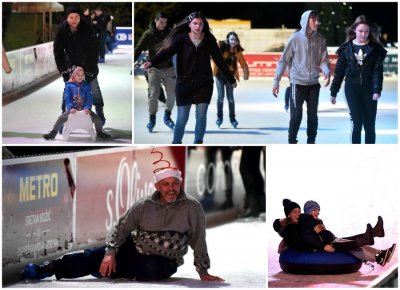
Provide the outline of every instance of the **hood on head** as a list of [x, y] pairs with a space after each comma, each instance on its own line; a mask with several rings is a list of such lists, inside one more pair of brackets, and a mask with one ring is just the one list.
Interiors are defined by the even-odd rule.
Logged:
[[309, 10], [305, 11], [302, 15], [300, 20], [301, 30], [305, 35], [306, 33], [306, 31], [308, 22], [311, 12], [313, 12], [313, 10]]

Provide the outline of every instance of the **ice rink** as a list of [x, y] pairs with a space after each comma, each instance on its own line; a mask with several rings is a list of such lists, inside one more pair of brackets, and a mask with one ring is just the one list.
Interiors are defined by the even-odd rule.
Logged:
[[185, 257], [185, 262], [172, 277], [164, 281], [148, 282], [142, 282], [123, 280], [98, 279], [91, 276], [87, 276], [77, 279], [64, 279], [57, 281], [54, 276], [37, 282], [22, 282], [10, 286], [7, 288], [72, 288], [76, 287], [83, 288], [190, 288], [266, 288], [266, 277], [267, 235], [264, 221], [252, 219], [253, 220], [238, 220], [234, 222], [212, 228], [207, 230], [207, 241], [208, 251], [211, 261], [210, 274], [224, 278], [226, 282], [204, 282], [200, 280], [193, 264], [193, 252], [190, 248], [188, 253]]
[[397, 145], [373, 146], [343, 146], [331, 145], [312, 147], [303, 145], [301, 149], [291, 146], [267, 146], [267, 171], [266, 180], [267, 190], [266, 194], [267, 204], [268, 260], [268, 286], [292, 288], [300, 287], [325, 288], [341, 287], [339, 288], [369, 287], [398, 267], [398, 246], [390, 263], [382, 267], [375, 263], [373, 268], [364, 264], [358, 272], [342, 275], [295, 275], [282, 272], [279, 265], [277, 249], [281, 238], [273, 229], [272, 224], [275, 219], [285, 217], [282, 202], [284, 198], [288, 198], [296, 202], [302, 207], [307, 200], [316, 200], [321, 207], [320, 217], [324, 222], [325, 226], [337, 236], [342, 237], [353, 235], [365, 232], [367, 222], [374, 226], [379, 215], [383, 216], [385, 233], [385, 238], [375, 238], [374, 248], [385, 249], [398, 242], [399, 201], [400, 189], [398, 178], [400, 159], [400, 152]]
[[[283, 79], [280, 85], [281, 91], [277, 99], [272, 96], [272, 79], [253, 79], [247, 81], [241, 80], [234, 92], [236, 107], [236, 118], [239, 123], [238, 128], [234, 129], [229, 122], [229, 115], [226, 98], [224, 105], [224, 121], [220, 128], [215, 124], [216, 118], [216, 103], [217, 95], [215, 85], [213, 98], [208, 110], [207, 130], [204, 140], [204, 144], [287, 144], [287, 132], [289, 121], [289, 114], [284, 111], [284, 92], [288, 84], [287, 79]], [[350, 144], [350, 120], [348, 110], [344, 98], [343, 89], [339, 92], [336, 106], [330, 103], [330, 93], [329, 88], [322, 87], [320, 93], [319, 114], [319, 126], [317, 140], [317, 144]], [[149, 119], [147, 101], [147, 83], [143, 77], [135, 77], [134, 82], [134, 133], [134, 143], [139, 144], [170, 144], [172, 140], [172, 131], [163, 122], [163, 116], [165, 108], [164, 104], [159, 103], [159, 108], [156, 125], [152, 133], [148, 132], [146, 125]], [[398, 122], [397, 77], [389, 77], [384, 80], [382, 96], [379, 102], [376, 125], [378, 144], [398, 144]], [[194, 113], [195, 108], [192, 107], [183, 142], [185, 144], [192, 144], [194, 140], [194, 128], [195, 124]], [[303, 118], [298, 137], [299, 143], [306, 143], [306, 115], [304, 110]], [[172, 120], [176, 121], [176, 108], [174, 108]]]
[[[43, 139], [41, 136], [51, 130], [53, 125], [61, 113], [61, 103], [64, 84], [61, 77], [56, 80], [32, 93], [20, 99], [2, 107], [2, 138], [3, 144], [50, 144], [48, 145], [61, 144], [66, 145], [76, 143], [83, 144], [81, 143], [89, 144], [93, 143], [88, 135], [84, 131], [73, 134], [68, 142], [63, 140], [62, 135], [58, 134], [55, 140], [49, 141]], [[99, 71], [98, 80], [102, 92], [104, 103], [104, 111], [106, 119], [104, 130], [108, 133], [115, 137], [111, 140], [96, 140], [96, 145], [101, 143], [110, 144], [132, 144], [132, 76], [131, 74], [132, 46], [120, 46], [114, 50], [113, 54], [107, 54], [105, 63], [99, 64]]]

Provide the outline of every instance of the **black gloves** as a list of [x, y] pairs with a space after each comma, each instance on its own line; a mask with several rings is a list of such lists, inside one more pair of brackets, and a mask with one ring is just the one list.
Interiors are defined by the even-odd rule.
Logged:
[[89, 83], [95, 78], [94, 74], [89, 72], [85, 72], [85, 80], [88, 84]]

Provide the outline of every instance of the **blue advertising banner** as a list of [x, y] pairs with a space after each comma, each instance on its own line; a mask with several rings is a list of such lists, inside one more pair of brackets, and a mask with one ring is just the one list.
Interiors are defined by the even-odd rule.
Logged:
[[130, 27], [116, 27], [115, 38], [118, 46], [119, 45], [132, 45], [132, 28]]

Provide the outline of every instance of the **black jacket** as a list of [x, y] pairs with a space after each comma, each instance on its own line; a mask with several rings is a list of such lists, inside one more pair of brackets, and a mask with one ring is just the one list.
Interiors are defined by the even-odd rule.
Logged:
[[[157, 30], [155, 26], [155, 22], [153, 21], [149, 24], [149, 29], [145, 31], [135, 47], [134, 52], [134, 61], [136, 61], [142, 51], [148, 50], [149, 54], [149, 58], [154, 57], [157, 53], [164, 39], [167, 37], [171, 30], [168, 26], [162, 31]], [[161, 63], [154, 67], [159, 69], [168, 68], [173, 65], [171, 58], [170, 58], [165, 61]]]
[[97, 76], [99, 71], [97, 63], [98, 63], [99, 51], [98, 39], [95, 30], [90, 24], [85, 21], [80, 21], [77, 32], [72, 33], [66, 20], [59, 27], [55, 37], [53, 50], [58, 71], [62, 74], [64, 72], [73, 65], [81, 66], [84, 69], [86, 76], [91, 75], [95, 78]]
[[289, 223], [285, 225], [281, 225], [279, 219], [276, 219], [274, 223], [274, 228], [284, 240], [285, 244], [290, 249], [292, 249], [302, 251], [311, 251], [313, 247], [311, 247], [305, 243], [300, 232], [300, 228], [298, 224]]
[[324, 223], [319, 219], [314, 219], [311, 215], [305, 214], [301, 214], [299, 219], [299, 223], [298, 223], [300, 230], [302, 238], [310, 247], [321, 250], [323, 249], [325, 245], [329, 244], [336, 238], [331, 231], [325, 230], [321, 231], [318, 235], [314, 230], [314, 226]]
[[236, 81], [230, 72], [223, 58], [215, 38], [212, 34], [206, 34], [204, 38], [197, 48], [190, 39], [188, 33], [181, 33], [176, 36], [169, 47], [161, 51], [154, 57], [149, 60], [153, 66], [177, 54], [177, 67], [176, 100], [178, 106], [185, 105], [203, 103], [210, 103], [212, 95], [213, 85], [213, 77], [211, 65], [211, 57], [229, 82], [233, 85]]
[[367, 44], [367, 52], [362, 67], [358, 66], [356, 58], [355, 58], [352, 46], [352, 41], [348, 41], [340, 46], [337, 51], [338, 57], [334, 73], [334, 78], [330, 89], [331, 91], [331, 96], [336, 97], [344, 77], [346, 77], [346, 82], [361, 85], [372, 86], [372, 92], [380, 94], [382, 90], [383, 76], [383, 62], [387, 52], [381, 45], [371, 42]]

